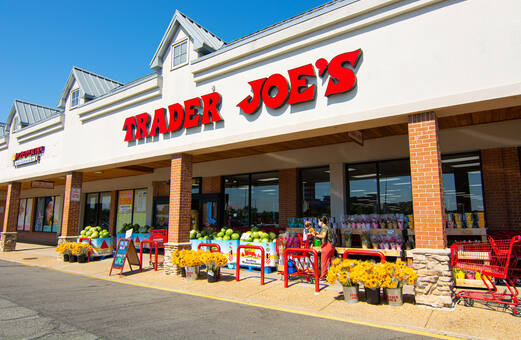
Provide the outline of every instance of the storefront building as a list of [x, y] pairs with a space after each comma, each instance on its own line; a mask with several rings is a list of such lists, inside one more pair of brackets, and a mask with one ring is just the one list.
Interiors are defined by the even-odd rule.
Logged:
[[[14, 250], [17, 241], [53, 243], [72, 238], [87, 225], [106, 226], [114, 235], [126, 224], [168, 226], [167, 262], [171, 250], [187, 246], [190, 227], [271, 225], [287, 228], [289, 218], [328, 215], [340, 221], [356, 216], [408, 216], [414, 226], [415, 264], [433, 269], [420, 274], [416, 301], [434, 306], [451, 305], [453, 290], [448, 262], [447, 242], [485, 236], [487, 232], [521, 229], [521, 62], [520, 2], [511, 0], [495, 3], [483, 0], [461, 1], [348, 1], [331, 2], [228, 44], [177, 10], [150, 63], [153, 73], [125, 85], [74, 66], [55, 109], [16, 100], [5, 123], [0, 125], [0, 216], [3, 223], [0, 251]], [[166, 265], [166, 274], [176, 274], [179, 269]]]

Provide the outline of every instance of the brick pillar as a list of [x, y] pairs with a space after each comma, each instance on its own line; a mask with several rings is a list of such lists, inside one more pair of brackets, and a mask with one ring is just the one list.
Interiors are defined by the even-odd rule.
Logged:
[[288, 218], [297, 217], [298, 211], [298, 170], [294, 168], [289, 169], [279, 170], [278, 174], [279, 178], [279, 225], [284, 228], [288, 228]]
[[62, 225], [61, 234], [58, 239], [58, 244], [65, 242], [75, 241], [79, 233], [79, 228], [81, 204], [82, 173], [76, 172], [71, 172], [66, 175], [62, 221]]
[[416, 242], [416, 247], [440, 249], [446, 248], [445, 212], [443, 192], [443, 186], [439, 140], [439, 135], [437, 119], [434, 112], [429, 112], [409, 116], [409, 122], [408, 126], [412, 193], [413, 198], [414, 226]]
[[0, 252], [14, 251], [16, 247], [17, 232], [16, 231], [19, 207], [20, 201], [21, 187], [21, 183], [17, 182], [13, 182], [8, 184], [5, 206], [2, 232], [0, 238]]
[[492, 229], [517, 229], [521, 228], [521, 206], [519, 203], [521, 200], [521, 176], [518, 151], [516, 147], [510, 148], [499, 148], [482, 150], [481, 155], [482, 165], [483, 187], [486, 211], [486, 218], [487, 228]]
[[5, 199], [0, 199], [0, 231], [3, 231], [4, 215], [6, 202]]
[[413, 263], [418, 275], [418, 280], [415, 289], [416, 303], [430, 306], [435, 308], [452, 307], [455, 296], [454, 281], [450, 267], [450, 250], [446, 249], [447, 243], [445, 224], [445, 214], [438, 121], [434, 112], [427, 112], [409, 116], [408, 130], [411, 171], [411, 180], [414, 216], [414, 229], [417, 249], [413, 250]]
[[191, 197], [192, 175], [192, 156], [187, 154], [177, 154], [172, 156], [171, 164], [170, 185], [169, 220], [168, 235], [168, 242], [165, 246], [165, 261], [164, 263], [165, 275], [181, 275], [181, 268], [172, 264], [172, 254], [176, 249], [190, 248], [189, 233], [191, 226]]
[[213, 176], [209, 177], [203, 177], [202, 180], [202, 192], [203, 194], [216, 193], [221, 193], [222, 189], [221, 186], [222, 182], [221, 180], [221, 176]]

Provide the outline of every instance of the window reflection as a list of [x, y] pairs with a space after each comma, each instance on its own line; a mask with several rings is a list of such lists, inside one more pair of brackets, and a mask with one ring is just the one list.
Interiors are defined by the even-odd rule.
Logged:
[[249, 225], [249, 175], [226, 176], [224, 180], [225, 192], [225, 212], [224, 217], [225, 223], [229, 226], [242, 226]]
[[279, 221], [279, 187], [278, 172], [270, 172], [266, 173], [251, 174], [251, 224], [260, 225], [278, 225]]
[[478, 153], [465, 154], [442, 156], [442, 165], [445, 206], [447, 212], [462, 213], [480, 211], [484, 211], [482, 187], [481, 174], [481, 161]]
[[330, 215], [330, 179], [329, 168], [327, 165], [326, 167], [303, 169], [300, 170], [300, 185], [302, 197], [302, 216], [308, 217], [318, 217], [324, 215]]
[[348, 165], [349, 191], [349, 201], [350, 205], [349, 210], [349, 214], [353, 215], [356, 214], [368, 214], [377, 213], [377, 197], [378, 193], [377, 178], [377, 167], [376, 163], [368, 163], [366, 164]]
[[393, 213], [412, 214], [412, 194], [411, 189], [410, 166], [409, 160], [399, 160], [395, 161], [379, 162], [379, 177], [380, 199], [380, 213]]

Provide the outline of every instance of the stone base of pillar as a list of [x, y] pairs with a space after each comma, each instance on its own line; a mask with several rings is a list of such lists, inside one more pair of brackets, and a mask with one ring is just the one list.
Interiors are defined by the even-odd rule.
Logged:
[[[68, 242], [77, 242], [77, 237], [75, 236], [59, 236], [58, 239], [58, 245]], [[59, 253], [57, 253], [57, 260], [62, 261], [63, 261], [63, 255]]]
[[190, 249], [190, 243], [165, 243], [164, 256], [164, 274], [172, 276], [182, 276], [182, 267], [172, 264], [172, 254], [177, 250]]
[[418, 275], [417, 284], [415, 288], [415, 297], [417, 305], [423, 305], [435, 308], [452, 308], [455, 298], [455, 284], [450, 265], [450, 249], [431, 249], [420, 248], [412, 250], [413, 258], [413, 265]]
[[17, 232], [1, 232], [0, 235], [0, 252], [6, 252], [15, 251], [17, 238]]

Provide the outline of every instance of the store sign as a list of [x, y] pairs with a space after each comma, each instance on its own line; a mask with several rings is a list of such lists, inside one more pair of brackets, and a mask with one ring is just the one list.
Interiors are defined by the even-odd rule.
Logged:
[[49, 189], [53, 189], [54, 187], [54, 182], [48, 181], [32, 181], [31, 184], [31, 188], [38, 188]]
[[[144, 113], [127, 118], [124, 123], [123, 130], [126, 131], [125, 141], [130, 141], [147, 137], [156, 136], [159, 132], [164, 134], [176, 131], [185, 128], [189, 128], [204, 125], [224, 120], [220, 117], [219, 108], [221, 101], [221, 94], [214, 92], [209, 94], [194, 98], [184, 101], [184, 106], [178, 103], [168, 106], [168, 125], [167, 122], [166, 108], [160, 108], [155, 110], [153, 119], [148, 113]], [[202, 111], [202, 114], [198, 113]]]
[[[237, 106], [246, 114], [252, 114], [257, 112], [263, 103], [269, 108], [276, 109], [287, 103], [291, 105], [314, 100], [316, 97], [316, 85], [309, 86], [308, 81], [308, 77], [316, 77], [314, 66], [311, 63], [292, 69], [288, 71], [289, 81], [281, 74], [274, 74], [267, 78], [262, 78], [249, 82], [253, 94], [242, 100]], [[315, 63], [319, 76], [324, 78], [327, 69], [330, 77], [325, 93], [326, 97], [336, 94], [348, 92], [354, 88], [356, 84], [356, 76], [353, 69], [346, 67], [348, 63], [354, 68], [357, 64], [362, 53], [361, 48], [355, 51], [344, 53], [336, 56], [328, 63], [326, 59], [320, 58]]]
[[37, 148], [36, 148], [17, 153], [13, 156], [13, 164], [15, 167], [19, 167], [19, 166], [32, 163], [36, 163], [40, 161], [41, 156], [44, 152], [46, 147], [42, 146]]
[[[310, 77], [316, 78], [315, 67], [319, 77], [329, 77], [325, 93], [326, 97], [351, 91], [356, 85], [356, 76], [354, 70], [362, 54], [362, 49], [340, 54], [328, 61], [323, 58], [317, 60], [314, 67], [311, 63], [289, 70], [288, 75], [289, 80], [283, 75], [278, 73], [249, 82], [252, 93], [237, 104], [244, 114], [253, 114], [258, 111], [263, 103], [266, 107], [274, 109], [279, 108], [286, 103], [292, 105], [314, 100], [316, 97], [317, 85], [308, 83]], [[164, 108], [159, 108], [154, 111], [153, 117], [147, 112], [126, 118], [122, 130], [126, 132], [124, 141], [128, 142], [144, 138], [173, 132], [183, 129], [190, 128], [222, 121], [219, 110], [222, 99], [219, 93], [215, 92], [184, 101], [183, 105], [176, 103]]]

